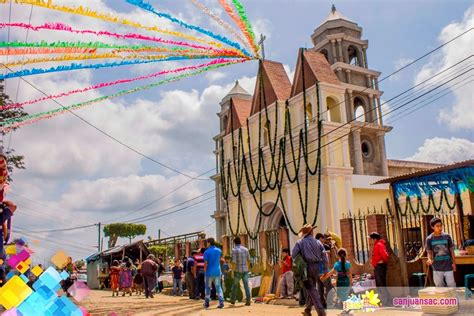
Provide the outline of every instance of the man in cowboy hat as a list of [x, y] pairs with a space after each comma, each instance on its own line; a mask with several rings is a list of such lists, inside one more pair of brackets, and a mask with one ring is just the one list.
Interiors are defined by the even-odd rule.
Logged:
[[320, 266], [321, 262], [325, 270], [328, 266], [328, 261], [323, 244], [318, 240], [313, 237], [313, 229], [316, 227], [306, 223], [300, 230], [298, 236], [302, 239], [298, 240], [292, 252], [292, 256], [294, 259], [297, 255], [301, 255], [303, 259], [307, 264], [307, 279], [304, 283], [304, 286], [307, 292], [308, 296], [304, 312], [304, 316], [310, 316], [312, 307], [315, 306], [318, 316], [326, 315], [320, 296], [317, 289], [317, 282], [319, 278]]

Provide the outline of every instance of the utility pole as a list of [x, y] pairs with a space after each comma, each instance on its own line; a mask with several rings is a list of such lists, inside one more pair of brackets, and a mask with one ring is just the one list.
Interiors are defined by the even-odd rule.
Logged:
[[161, 229], [158, 229], [158, 240], [162, 239], [161, 238]]
[[101, 248], [101, 223], [99, 222], [100, 223], [96, 224], [98, 227], [98, 244], [97, 249], [98, 247], [98, 252], [101, 252], [102, 248], [101, 250], [102, 246]]

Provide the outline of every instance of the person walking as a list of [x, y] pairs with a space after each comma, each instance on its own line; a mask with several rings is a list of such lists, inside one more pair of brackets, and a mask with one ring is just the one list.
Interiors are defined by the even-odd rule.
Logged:
[[135, 291], [137, 295], [141, 295], [143, 291], [143, 276], [141, 270], [141, 268], [138, 268], [134, 277], [133, 284], [134, 282], [134, 286], [133, 288]]
[[194, 260], [195, 262], [193, 272], [195, 283], [194, 287], [195, 293], [195, 299], [197, 300], [206, 298], [205, 297], [205, 263], [203, 255], [206, 249], [205, 248], [201, 248], [199, 252], [194, 256]]
[[131, 262], [128, 260], [123, 263], [120, 273], [120, 286], [122, 290], [122, 296], [124, 296], [128, 293], [131, 297], [132, 295], [132, 287], [133, 283], [132, 270], [131, 268], [132, 266]]
[[195, 264], [194, 257], [196, 255], [196, 251], [192, 251], [191, 256], [186, 260], [185, 269], [185, 280], [187, 291], [188, 291], [189, 299], [194, 299], [195, 297], [194, 281], [193, 268]]
[[182, 280], [183, 268], [181, 267], [181, 263], [179, 259], [175, 259], [174, 265], [172, 269], [173, 279], [173, 284], [172, 295], [177, 296], [177, 295], [182, 296], [183, 294], [182, 284]]
[[338, 297], [339, 303], [339, 307], [343, 307], [343, 302], [347, 300], [351, 291], [352, 281], [351, 265], [349, 261], [346, 260], [347, 252], [344, 248], [340, 248], [337, 254], [339, 259], [334, 265], [332, 269], [327, 273], [320, 278], [324, 280], [330, 279], [330, 276], [336, 272], [337, 272], [337, 276], [336, 289]]
[[248, 281], [249, 275], [248, 263], [250, 258], [248, 249], [241, 245], [241, 240], [238, 236], [234, 238], [234, 247], [232, 251], [232, 262], [234, 266], [233, 270], [234, 270], [233, 284], [232, 285], [230, 302], [233, 306], [235, 303], [237, 290], [240, 286], [240, 280], [242, 280], [244, 286], [246, 297], [246, 301], [245, 305], [250, 307], [251, 303], [251, 294]]
[[153, 298], [153, 292], [155, 288], [157, 280], [157, 276], [158, 266], [156, 262], [154, 261], [156, 260], [154, 254], [149, 254], [151, 255], [148, 255], [146, 260], [142, 263], [141, 268], [142, 275], [143, 279], [145, 295], [146, 298], [151, 297], [149, 298]]
[[280, 298], [285, 298], [292, 299], [294, 292], [294, 278], [292, 270], [292, 258], [290, 255], [290, 250], [286, 248], [282, 250], [281, 273], [280, 294]]
[[222, 251], [215, 246], [215, 242], [214, 238], [209, 238], [206, 240], [208, 247], [203, 256], [205, 264], [204, 271], [205, 269], [205, 298], [204, 307], [209, 309], [209, 305], [211, 293], [211, 285], [214, 284], [218, 298], [219, 302], [218, 308], [224, 308], [224, 298], [221, 283], [222, 274], [221, 271], [221, 263]]
[[[329, 292], [333, 289], [331, 278], [324, 279], [320, 278], [316, 281], [318, 281], [318, 289], [323, 307], [327, 310], [327, 299]], [[316, 237], [323, 245], [326, 252], [326, 255], [328, 259], [328, 267], [325, 269], [321, 261], [320, 266], [320, 274], [323, 275], [327, 274], [329, 271], [329, 266], [331, 262], [330, 257], [330, 252], [332, 248], [330, 241], [327, 236], [317, 232]]]
[[324, 267], [328, 267], [328, 262], [324, 247], [320, 241], [314, 238], [313, 233], [314, 226], [307, 224], [300, 229], [298, 236], [302, 239], [297, 241], [292, 253], [292, 258], [294, 258], [300, 254], [307, 265], [307, 279], [303, 282], [308, 296], [306, 302], [306, 306], [303, 314], [306, 316], [310, 316], [313, 305], [314, 306], [319, 316], [326, 315], [317, 287], [317, 280], [319, 279], [320, 263], [322, 262]]
[[373, 245], [373, 250], [371, 263], [374, 269], [375, 279], [377, 289], [383, 306], [390, 304], [390, 299], [389, 294], [387, 288], [386, 278], [388, 261], [389, 257], [386, 246], [385, 241], [381, 239], [381, 235], [377, 232], [372, 232], [369, 236]]
[[162, 292], [164, 286], [162, 281], [159, 281], [159, 277], [162, 276], [165, 271], [164, 261], [162, 257], [159, 257], [157, 263], [158, 267], [157, 274], [157, 282], [156, 284], [157, 292], [160, 293]]
[[443, 224], [441, 218], [434, 218], [430, 221], [430, 225], [433, 231], [426, 239], [426, 247], [428, 255], [427, 265], [433, 267], [433, 277], [436, 287], [448, 287], [455, 288], [456, 286], [454, 275], [456, 268], [454, 250], [454, 245], [451, 236], [443, 231]]
[[111, 288], [112, 292], [112, 296], [118, 296], [120, 287], [119, 283], [120, 269], [118, 260], [114, 260], [110, 269], [109, 273]]

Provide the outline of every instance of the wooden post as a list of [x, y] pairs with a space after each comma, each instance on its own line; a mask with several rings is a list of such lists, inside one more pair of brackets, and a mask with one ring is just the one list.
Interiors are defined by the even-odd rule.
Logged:
[[[408, 287], [408, 282], [407, 263], [405, 253], [404, 242], [404, 237], [402, 231], [401, 224], [398, 211], [396, 205], [396, 198], [394, 194], [393, 188], [393, 184], [390, 184], [389, 189], [391, 204], [392, 202], [394, 212], [395, 228], [399, 238], [397, 238], [398, 256], [400, 261], [401, 279], [401, 283], [403, 287]], [[408, 293], [408, 288], [404, 289], [405, 294]]]
[[139, 261], [141, 265], [142, 261], [142, 246], [141, 245], [139, 246], [140, 252], [140, 256], [139, 260], [141, 261]]
[[459, 193], [455, 193], [454, 197], [455, 197], [457, 213], [458, 220], [458, 224], [457, 227], [460, 238], [458, 248], [461, 248], [464, 244], [463, 219], [464, 215], [462, 200], [461, 197]]

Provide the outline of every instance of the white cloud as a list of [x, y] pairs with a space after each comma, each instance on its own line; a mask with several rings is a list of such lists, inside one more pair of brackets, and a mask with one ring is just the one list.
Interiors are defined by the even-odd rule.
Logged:
[[206, 78], [210, 83], [221, 80], [222, 79], [226, 77], [226, 74], [220, 71], [213, 71], [206, 74]]
[[[415, 85], [431, 77], [440, 71], [452, 65], [473, 54], [474, 42], [474, 38], [471, 32], [460, 37], [453, 42], [443, 47], [440, 53], [422, 68], [415, 79]], [[438, 118], [441, 124], [446, 124], [451, 130], [464, 129], [474, 129], [474, 113], [472, 110], [473, 97], [472, 92], [473, 88], [472, 83], [454, 91], [454, 102], [450, 107], [446, 106], [440, 112]], [[443, 28], [438, 38], [441, 43], [446, 42], [466, 31], [474, 27], [474, 6], [471, 6], [465, 13], [462, 21], [454, 22]]]
[[426, 139], [423, 145], [417, 149], [417, 152], [412, 156], [405, 159], [408, 160], [447, 164], [474, 158], [474, 142], [467, 139], [451, 137], [453, 138], [446, 138], [434, 137], [436, 138]]

